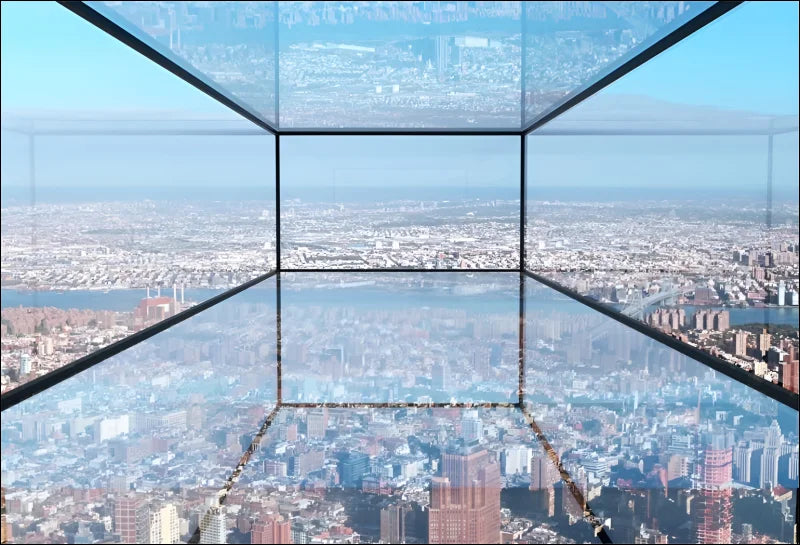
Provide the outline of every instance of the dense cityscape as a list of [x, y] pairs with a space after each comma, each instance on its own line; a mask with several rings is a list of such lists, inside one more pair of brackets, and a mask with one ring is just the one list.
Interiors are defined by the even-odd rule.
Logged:
[[269, 2], [198, 4], [175, 2], [142, 3], [92, 2], [96, 7], [134, 25], [159, 42], [165, 50], [188, 63], [281, 127], [518, 127], [522, 121], [520, 94], [523, 86], [521, 71], [525, 66], [524, 114], [532, 119], [611, 63], [635, 49], [660, 28], [707, 7], [705, 2], [669, 2], [611, 2], [607, 4], [526, 2], [525, 16], [529, 33], [522, 37], [522, 2], [279, 2], [279, 120], [276, 120], [275, 67], [276, 47], [274, 3]]
[[796, 392], [798, 387], [798, 294], [800, 290], [798, 206], [786, 203], [776, 206], [772, 213], [775, 223], [768, 231], [764, 225], [763, 209], [748, 203], [720, 201], [713, 209], [699, 203], [675, 200], [623, 200], [597, 203], [550, 200], [528, 201], [527, 246], [527, 268], [645, 321], [650, 325], [719, 356], [737, 366]]
[[[6, 532], [15, 542], [184, 541], [195, 535], [201, 543], [316, 542], [442, 542], [454, 534], [459, 541], [572, 543], [593, 541], [593, 531], [573, 493], [564, 484], [536, 432], [542, 432], [593, 511], [616, 542], [792, 542], [798, 462], [798, 429], [793, 411], [616, 322], [531, 281], [526, 281], [525, 414], [513, 407], [486, 409], [487, 401], [513, 399], [517, 392], [518, 364], [515, 348], [517, 274], [459, 273], [370, 275], [298, 273], [285, 276], [283, 357], [283, 407], [274, 415], [243, 471], [231, 482], [229, 476], [274, 405], [277, 393], [274, 278], [255, 291], [242, 294], [4, 413], [2, 434]], [[293, 402], [318, 402], [323, 395], [339, 403], [373, 401], [407, 404], [400, 409], [292, 408]], [[475, 526], [444, 521], [477, 520]], [[374, 291], [385, 295], [376, 309]], [[475, 407], [446, 407], [452, 401]], [[315, 378], [299, 369], [315, 368]]]
[[[797, 97], [796, 72], [777, 51], [763, 60], [768, 17], [745, 23], [714, 2], [443, 2], [89, 2], [61, 7], [79, 26], [72, 28], [40, 6], [24, 25], [17, 4], [3, 2], [3, 158], [0, 242], [0, 389], [5, 407], [0, 424], [0, 543], [555, 543], [797, 543], [800, 437], [797, 408], [785, 401], [800, 389], [800, 246], [795, 109], [782, 113], [784, 94], [745, 97], [722, 73], [752, 71], [756, 55], [765, 67], [752, 82]], [[754, 388], [580, 302], [577, 293], [770, 383]], [[158, 323], [171, 326], [32, 396], [19, 387]], [[88, 31], [108, 41], [83, 59], [64, 42], [63, 90], [41, 85], [47, 48]], [[527, 136], [517, 132], [615, 67], [629, 85], [612, 83]], [[624, 62], [709, 8], [698, 29], [628, 75]], [[166, 65], [184, 91], [154, 89], [124, 53]], [[710, 65], [701, 82], [671, 81], [669, 62], [690, 74], [687, 64]], [[120, 96], [103, 86], [103, 62], [123, 65], [133, 77], [109, 69]], [[260, 281], [206, 309], [198, 304], [262, 276]], [[719, 28], [733, 67], [718, 61], [711, 38]], [[194, 92], [223, 112], [192, 111]], [[80, 10], [110, 19], [106, 37]], [[369, 129], [415, 129], [408, 135], [372, 135]], [[193, 308], [199, 313], [172, 325], [161, 322]], [[127, 46], [139, 40], [154, 50], [142, 57]], [[364, 134], [319, 135], [314, 131], [350, 128]], [[666, 72], [648, 77], [646, 65], [662, 60]], [[571, 290], [571, 297], [536, 280], [537, 275]], [[231, 103], [252, 115], [234, 122]], [[754, 53], [736, 54], [735, 42], [747, 43]], [[27, 63], [18, 51], [33, 43]], [[115, 34], [133, 34], [126, 45]]]
[[[274, 206], [265, 203], [219, 205], [200, 201], [122, 202], [112, 203], [47, 204], [4, 207], [2, 282], [5, 301], [2, 312], [3, 391], [54, 369], [204, 299], [275, 268]], [[774, 213], [780, 223], [764, 234], [757, 210], [717, 214], [712, 220], [717, 227], [711, 234], [686, 203], [627, 201], [604, 203], [557, 201], [527, 201], [527, 267], [706, 350], [752, 373], [796, 391], [798, 382], [798, 234], [790, 219], [798, 208], [785, 205]], [[518, 262], [519, 224], [518, 202], [498, 200], [406, 201], [327, 203], [292, 199], [282, 204], [282, 249], [284, 268], [385, 268], [464, 269], [515, 268]], [[51, 308], [47, 294], [73, 296]], [[201, 230], [194, 219], [206, 217]], [[621, 225], [630, 236], [617, 236]]]

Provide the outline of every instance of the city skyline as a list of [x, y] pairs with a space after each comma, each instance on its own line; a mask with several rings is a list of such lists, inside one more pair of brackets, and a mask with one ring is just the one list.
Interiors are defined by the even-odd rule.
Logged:
[[[799, 488], [800, 280], [797, 3], [672, 0], [645, 2], [389, 2], [161, 2], [2, 3], [2, 121], [0, 145], [0, 251], [1, 543], [794, 543]], [[525, 126], [555, 108], [558, 115], [527, 133]]]

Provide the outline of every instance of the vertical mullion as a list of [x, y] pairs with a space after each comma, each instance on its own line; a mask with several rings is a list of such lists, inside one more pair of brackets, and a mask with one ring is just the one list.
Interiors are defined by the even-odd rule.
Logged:
[[519, 289], [519, 337], [518, 341], [519, 359], [518, 393], [518, 401], [520, 408], [524, 408], [525, 370], [524, 333], [525, 310], [524, 297], [525, 296], [524, 289], [525, 277], [524, 273], [525, 263], [525, 256], [524, 251], [525, 247], [526, 199], [526, 171], [527, 167], [526, 156], [526, 135], [521, 133], [520, 150], [520, 228], [519, 253], [520, 259], [519, 268], [520, 272]]
[[281, 204], [280, 189], [281, 184], [280, 169], [280, 136], [278, 133], [275, 137], [275, 189], [276, 211], [276, 266], [277, 270], [276, 279], [276, 333], [277, 393], [277, 405], [280, 406], [282, 402], [282, 366], [281, 349], [282, 345], [281, 324], [281, 235], [280, 231], [281, 211], [280, 202]]
[[525, 129], [526, 117], [526, 58], [527, 50], [526, 46], [527, 32], [526, 9], [526, 2], [521, 2], [521, 54], [520, 77], [520, 88], [521, 92], [520, 103], [520, 120], [521, 118], [520, 130]]
[[279, 78], [280, 74], [279, 63], [279, 50], [280, 46], [279, 33], [279, 4], [277, 0], [273, 1], [274, 7], [274, 66], [274, 92], [275, 114], [275, 121], [276, 133], [280, 127], [280, 119]]

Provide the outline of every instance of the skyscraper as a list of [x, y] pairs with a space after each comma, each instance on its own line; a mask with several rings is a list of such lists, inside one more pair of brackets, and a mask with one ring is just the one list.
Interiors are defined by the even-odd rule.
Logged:
[[150, 509], [149, 518], [149, 543], [175, 544], [180, 542], [179, 521], [176, 506], [171, 504], [166, 504], [159, 507]]
[[488, 452], [475, 442], [467, 445], [463, 442], [441, 454], [441, 475], [433, 478], [431, 485], [429, 519], [429, 543], [500, 543], [500, 471], [497, 463], [489, 457]]
[[292, 543], [291, 534], [291, 523], [279, 515], [268, 515], [261, 520], [254, 522], [251, 532], [251, 544], [287, 544]]
[[514, 445], [505, 449], [503, 453], [503, 473], [507, 476], [518, 474], [527, 474], [531, 455], [529, 448], [522, 445]]
[[307, 420], [307, 435], [309, 439], [323, 439], [327, 430], [328, 422], [328, 411], [327, 407], [324, 407], [320, 410], [309, 413]]
[[22, 378], [31, 372], [32, 365], [31, 367], [30, 355], [24, 353], [20, 355], [19, 374]]
[[432, 383], [434, 388], [438, 390], [447, 390], [448, 385], [447, 378], [447, 367], [445, 362], [441, 362], [433, 365], [432, 368]]
[[740, 441], [734, 449], [734, 458], [733, 477], [738, 482], [749, 484], [751, 477], [751, 460], [753, 452], [752, 445], [747, 441]]
[[213, 544], [226, 543], [227, 532], [225, 508], [221, 506], [217, 505], [209, 507], [204, 515], [200, 524], [200, 539], [199, 543], [204, 544]]
[[114, 523], [115, 533], [119, 534], [121, 539], [121, 543], [142, 543], [147, 541], [150, 537], [149, 532], [150, 519], [149, 510], [144, 500], [131, 495], [117, 499], [114, 506]]
[[759, 487], [766, 490], [775, 487], [778, 483], [778, 461], [781, 454], [782, 435], [780, 427], [777, 420], [773, 420], [766, 434], [764, 449], [761, 459], [761, 466], [759, 483]]
[[482, 423], [477, 410], [465, 411], [461, 424], [462, 430], [462, 436], [467, 444], [482, 438]]
[[741, 356], [746, 355], [747, 351], [747, 343], [749, 335], [746, 331], [742, 330], [738, 330], [735, 335], [735, 354]]
[[764, 328], [762, 333], [758, 337], [759, 349], [762, 357], [766, 354], [769, 349], [771, 345], [771, 335], [768, 333], [766, 328]]
[[411, 510], [410, 506], [402, 504], [395, 504], [382, 509], [380, 513], [380, 539], [382, 543], [404, 543], [406, 540], [406, 517]]
[[439, 82], [442, 82], [446, 79], [450, 52], [449, 42], [450, 38], [447, 36], [437, 36], [435, 39], [435, 47], [436, 59], [437, 77]]
[[369, 457], [363, 453], [355, 452], [348, 452], [341, 455], [337, 466], [339, 472], [341, 484], [346, 487], [358, 487], [362, 478], [369, 470]]
[[695, 506], [693, 507], [696, 539], [698, 543], [731, 543], [732, 503], [732, 480], [733, 454], [732, 437], [727, 433], [717, 432], [704, 436], [703, 449], [699, 454], [695, 488], [699, 491]]

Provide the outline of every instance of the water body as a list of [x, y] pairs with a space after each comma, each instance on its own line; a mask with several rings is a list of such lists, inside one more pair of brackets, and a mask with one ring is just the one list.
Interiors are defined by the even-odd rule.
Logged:
[[[63, 309], [111, 310], [119, 312], [132, 311], [146, 295], [146, 289], [134, 289], [112, 290], [106, 293], [102, 291], [92, 290], [79, 290], [59, 292], [53, 291], [19, 291], [12, 289], [1, 289], [0, 294], [2, 308], [17, 307], [52, 307]], [[225, 290], [203, 289], [188, 289], [184, 292], [186, 300], [198, 302], [222, 293]], [[172, 288], [162, 290], [162, 296], [172, 296]], [[156, 296], [156, 290], [151, 289], [151, 296]]]
[[[461, 292], [460, 288], [469, 285], [453, 283], [449, 286], [409, 286], [407, 278], [400, 279], [395, 287], [383, 286], [334, 287], [332, 283], [320, 274], [318, 281], [308, 281], [304, 279], [292, 289], [292, 283], [285, 280], [282, 292], [282, 304], [286, 309], [290, 306], [303, 307], [320, 306], [383, 309], [408, 309], [428, 307], [464, 309], [481, 313], [501, 313], [518, 314], [517, 283], [518, 275], [511, 272], [501, 286], [496, 284], [492, 290], [484, 292]], [[146, 295], [145, 290], [112, 290], [107, 293], [91, 290], [23, 292], [11, 289], [2, 289], [0, 293], [2, 297], [2, 308], [15, 307], [53, 307], [63, 309], [78, 309], [132, 311]], [[274, 291], [255, 288], [234, 296], [228, 304], [264, 302], [275, 305]], [[207, 289], [186, 289], [185, 296], [187, 301], [200, 302], [226, 291]], [[172, 289], [164, 289], [161, 295], [172, 296]], [[274, 288], [274, 283], [267, 279], [264, 287]], [[151, 289], [151, 297], [157, 293]]]
[[[408, 309], [429, 307], [463, 309], [480, 313], [518, 313], [518, 285], [515, 273], [493, 275], [496, 282], [484, 291], [480, 291], [489, 285], [478, 280], [464, 278], [464, 282], [448, 281], [437, 281], [436, 285], [421, 285], [417, 282], [410, 282], [408, 277], [399, 275], [397, 285], [376, 284], [371, 286], [337, 287], [327, 276], [311, 273], [293, 281], [289, 275], [283, 280], [282, 299], [284, 306], [309, 306], [358, 307], [378, 309]], [[48, 291], [32, 292], [1, 289], [2, 308], [15, 307], [53, 307], [63, 309], [78, 309], [132, 311], [147, 294], [144, 289], [103, 291], [81, 290], [60, 292]], [[696, 310], [729, 310], [731, 326], [753, 323], [767, 323], [797, 326], [800, 315], [798, 307], [733, 308], [715, 307], [696, 307], [688, 305], [683, 307], [689, 320]], [[593, 311], [555, 293], [541, 293], [536, 295], [529, 294], [526, 303], [530, 313]], [[263, 302], [274, 303], [274, 291], [254, 288], [233, 297], [232, 302]], [[205, 289], [186, 289], [185, 296], [188, 301], [199, 302], [220, 294], [225, 290]], [[163, 289], [162, 295], [171, 296], [171, 289]], [[273, 288], [274, 284], [268, 280], [263, 287]], [[151, 295], [155, 297], [156, 291], [151, 289]]]

